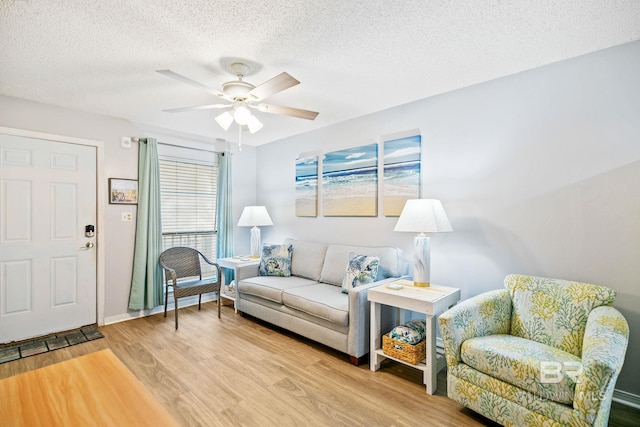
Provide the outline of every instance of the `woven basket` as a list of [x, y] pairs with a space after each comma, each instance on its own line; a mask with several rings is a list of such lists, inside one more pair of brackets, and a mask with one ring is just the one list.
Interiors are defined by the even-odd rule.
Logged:
[[383, 344], [382, 348], [384, 354], [401, 360], [415, 365], [422, 361], [425, 357], [426, 351], [426, 344], [424, 340], [414, 345], [391, 338], [389, 334], [385, 334], [383, 337]]

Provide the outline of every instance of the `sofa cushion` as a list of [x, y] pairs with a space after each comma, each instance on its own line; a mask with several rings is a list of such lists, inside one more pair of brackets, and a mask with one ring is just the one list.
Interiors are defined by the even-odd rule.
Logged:
[[327, 249], [321, 274], [320, 281], [338, 286], [342, 285], [344, 273], [349, 261], [349, 257], [350, 253], [355, 253], [363, 255], [379, 257], [379, 263], [377, 280], [381, 280], [390, 277], [398, 277], [402, 275], [403, 271], [403, 267], [402, 252], [399, 248], [383, 246], [379, 247], [368, 247], [344, 245], [330, 244]]
[[334, 323], [346, 326], [349, 320], [348, 311], [348, 295], [342, 293], [341, 288], [323, 283], [317, 283], [309, 286], [290, 288], [286, 289], [283, 293], [283, 301], [286, 306]]
[[461, 348], [461, 358], [464, 363], [481, 372], [511, 384], [542, 398], [566, 404], [573, 404], [574, 394], [577, 375], [581, 367], [579, 358], [565, 351], [533, 341], [509, 335], [491, 335], [482, 337], [475, 337], [464, 341]]
[[371, 283], [375, 281], [377, 277], [379, 264], [379, 258], [351, 253], [349, 262], [343, 276], [342, 287], [342, 292], [347, 294], [349, 290], [361, 285]]
[[291, 274], [295, 276], [299, 276], [314, 280], [319, 281], [327, 248], [327, 244], [291, 239], [285, 239], [284, 243], [291, 244], [293, 248], [292, 255], [291, 270]]
[[589, 313], [593, 308], [603, 305], [612, 305], [615, 299], [615, 292], [607, 287], [561, 280], [521, 275], [510, 275], [505, 278], [505, 287], [510, 291], [512, 302], [511, 335], [528, 339], [566, 351], [576, 356], [581, 356], [583, 338]]
[[238, 292], [242, 294], [247, 294], [262, 298], [281, 304], [283, 304], [283, 291], [292, 288], [308, 286], [318, 283], [309, 279], [292, 276], [288, 277], [268, 276], [257, 276], [241, 280], [238, 284]]
[[262, 250], [262, 254], [259, 269], [259, 274], [262, 276], [278, 276], [287, 277], [291, 275], [292, 246], [290, 244], [274, 245], [264, 244]]

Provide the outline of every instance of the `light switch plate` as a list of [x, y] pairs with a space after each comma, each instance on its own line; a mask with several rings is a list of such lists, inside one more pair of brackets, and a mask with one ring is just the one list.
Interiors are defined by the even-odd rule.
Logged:
[[129, 222], [133, 220], [133, 214], [130, 212], [123, 212], [121, 215], [121, 221], [125, 222]]

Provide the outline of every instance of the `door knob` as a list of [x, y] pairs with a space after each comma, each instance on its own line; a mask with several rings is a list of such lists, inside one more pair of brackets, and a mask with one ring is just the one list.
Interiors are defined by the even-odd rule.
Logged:
[[86, 249], [87, 248], [90, 249], [94, 247], [94, 243], [91, 241], [90, 241], [85, 244]]

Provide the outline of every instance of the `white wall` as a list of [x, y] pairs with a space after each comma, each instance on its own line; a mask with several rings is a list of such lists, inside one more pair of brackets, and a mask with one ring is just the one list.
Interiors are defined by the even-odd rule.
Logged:
[[295, 160], [299, 153], [330, 150], [361, 144], [384, 135], [419, 128], [423, 142], [422, 197], [441, 198], [455, 232], [435, 235], [432, 240], [432, 282], [461, 288], [463, 299], [501, 286], [506, 273], [520, 273], [570, 279], [606, 285], [618, 291], [615, 306], [626, 316], [632, 332], [625, 366], [616, 388], [640, 395], [640, 367], [632, 362], [640, 358], [640, 180], [640, 43], [636, 42], [408, 104], [257, 148], [257, 202], [267, 206], [275, 225], [263, 228], [263, 240], [275, 242], [287, 237], [339, 243], [394, 245], [404, 248], [408, 260], [412, 253], [412, 236], [392, 231], [397, 218], [322, 217], [304, 218], [295, 217]]
[[[196, 147], [202, 147], [213, 142], [197, 136], [165, 131], [161, 129], [141, 127], [125, 120], [71, 110], [21, 99], [0, 96], [0, 126], [102, 141], [104, 145], [105, 156], [104, 163], [106, 178], [126, 178], [137, 179], [137, 144], [133, 143], [131, 149], [120, 149], [120, 137], [125, 136], [154, 137], [163, 142]], [[136, 205], [111, 205], [107, 204], [104, 213], [104, 224], [98, 224], [97, 232], [105, 236], [105, 248], [98, 248], [105, 251], [105, 280], [104, 315], [107, 323], [140, 315], [127, 310], [130, 290], [134, 247]], [[237, 153], [237, 148], [233, 148], [234, 218], [239, 218], [243, 205], [255, 204], [255, 148], [245, 147], [242, 153]], [[236, 229], [235, 241], [240, 250], [248, 252], [248, 241], [245, 248], [241, 233], [246, 230]], [[134, 222], [121, 222], [121, 212], [133, 212]], [[102, 184], [106, 190], [108, 184], [106, 180]]]

